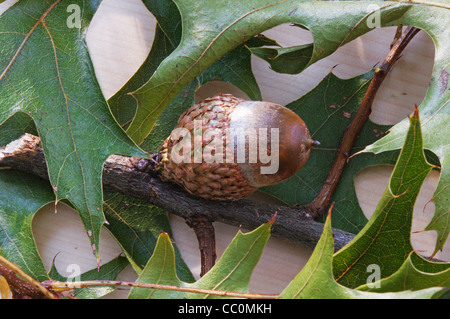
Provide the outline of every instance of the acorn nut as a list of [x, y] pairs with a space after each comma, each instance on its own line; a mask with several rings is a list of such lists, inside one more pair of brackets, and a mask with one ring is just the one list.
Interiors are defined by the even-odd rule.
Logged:
[[181, 115], [176, 126], [169, 137], [165, 140], [160, 150], [161, 160], [157, 168], [163, 180], [176, 182], [190, 193], [207, 199], [218, 200], [237, 200], [250, 195], [260, 187], [276, 184], [294, 175], [307, 161], [311, 148], [319, 143], [311, 139], [305, 123], [299, 116], [289, 109], [277, 104], [258, 101], [247, 101], [228, 94], [218, 94], [191, 107]]

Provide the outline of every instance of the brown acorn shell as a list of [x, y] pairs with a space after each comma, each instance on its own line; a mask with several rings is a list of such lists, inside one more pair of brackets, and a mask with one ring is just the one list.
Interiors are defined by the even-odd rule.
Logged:
[[[161, 160], [158, 169], [163, 179], [176, 182], [190, 193], [207, 199], [220, 200], [236, 200], [248, 196], [258, 189], [250, 184], [244, 176], [238, 163], [227, 160], [227, 154], [234, 154], [234, 150], [227, 148], [227, 134], [230, 124], [230, 116], [236, 106], [245, 101], [230, 94], [218, 94], [193, 106], [182, 114], [175, 128], [183, 128], [190, 132], [191, 139], [195, 138], [194, 120], [201, 120], [203, 137], [211, 132], [211, 138], [202, 140], [202, 153], [206, 152], [215, 156], [215, 160], [208, 164], [203, 160], [199, 163], [195, 163], [195, 142], [192, 141], [190, 161], [176, 163], [171, 157], [172, 148], [184, 137], [173, 138], [172, 134], [165, 140], [160, 150]], [[222, 145], [222, 154], [211, 151], [214, 145]]]
[[[230, 117], [230, 127], [231, 131], [244, 132], [246, 128], [256, 129], [263, 128], [267, 130], [267, 151], [269, 155], [273, 149], [277, 149], [279, 153], [272, 154], [276, 161], [276, 171], [269, 173], [262, 173], [261, 168], [275, 164], [271, 162], [264, 164], [259, 160], [253, 163], [248, 160], [240, 162], [240, 166], [244, 175], [252, 186], [259, 187], [267, 186], [276, 184], [292, 176], [302, 168], [308, 159], [313, 142], [311, 138], [307, 127], [303, 120], [293, 111], [280, 105], [273, 103], [261, 101], [245, 101], [238, 105]], [[271, 132], [274, 129], [278, 136], [278, 145], [274, 144], [276, 140], [272, 141]], [[246, 145], [246, 155], [248, 155], [248, 142]], [[257, 132], [258, 140], [262, 138]]]

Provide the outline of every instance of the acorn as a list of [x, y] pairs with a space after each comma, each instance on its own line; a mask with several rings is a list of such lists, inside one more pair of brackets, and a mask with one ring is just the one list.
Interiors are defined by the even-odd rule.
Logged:
[[181, 115], [176, 126], [170, 135], [164, 142], [160, 150], [160, 161], [157, 168], [163, 180], [175, 182], [192, 194], [203, 198], [215, 200], [236, 200], [249, 196], [260, 187], [277, 184], [298, 172], [308, 159], [311, 148], [319, 144], [311, 139], [307, 126], [299, 116], [289, 109], [277, 104], [260, 101], [247, 101], [228, 94], [218, 94], [191, 107]]

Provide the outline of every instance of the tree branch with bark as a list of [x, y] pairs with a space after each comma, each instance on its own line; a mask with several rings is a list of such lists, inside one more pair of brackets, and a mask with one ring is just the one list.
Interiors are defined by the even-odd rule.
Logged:
[[[235, 201], [216, 201], [203, 199], [190, 194], [177, 185], [172, 183], [162, 181], [156, 172], [154, 160], [116, 155], [111, 155], [106, 161], [103, 168], [103, 183], [104, 187], [155, 205], [173, 214], [180, 216], [192, 224], [194, 219], [198, 216], [205, 216], [211, 222], [220, 222], [248, 229], [254, 229], [267, 222], [277, 213], [277, 217], [272, 229], [272, 235], [303, 246], [314, 248], [323, 231], [323, 224], [312, 220], [302, 207], [291, 207], [265, 203], [250, 199], [243, 199]], [[0, 167], [7, 167], [24, 171], [48, 180], [47, 166], [39, 137], [29, 134], [25, 134], [17, 140], [0, 149]], [[334, 229], [336, 251], [340, 249], [355, 236], [347, 232]]]

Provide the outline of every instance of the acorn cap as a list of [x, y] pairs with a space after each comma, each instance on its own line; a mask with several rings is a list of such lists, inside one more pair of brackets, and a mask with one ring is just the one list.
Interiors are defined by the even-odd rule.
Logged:
[[158, 168], [163, 180], [173, 181], [185, 188], [190, 193], [204, 198], [216, 200], [236, 200], [248, 196], [260, 187], [276, 184], [295, 174], [307, 161], [311, 148], [319, 143], [311, 139], [306, 125], [298, 115], [283, 106], [272, 103], [255, 101], [246, 101], [229, 94], [218, 94], [191, 107], [181, 115], [176, 126], [169, 137], [165, 140], [160, 150], [161, 158]]

